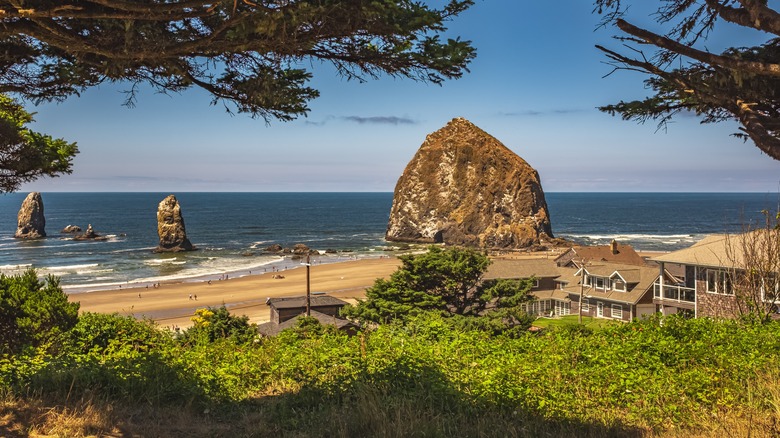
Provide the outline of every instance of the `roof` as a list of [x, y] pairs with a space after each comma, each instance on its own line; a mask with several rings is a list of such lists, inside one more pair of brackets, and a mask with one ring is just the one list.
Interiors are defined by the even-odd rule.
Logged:
[[[556, 283], [565, 285], [563, 289], [559, 287], [555, 289], [537, 289], [529, 292], [538, 299], [553, 299], [561, 301], [571, 299], [571, 295], [579, 295], [581, 278], [579, 269], [567, 267], [557, 267], [555, 260], [543, 259], [508, 260], [496, 259], [485, 275], [485, 279], [507, 278], [554, 277]], [[635, 304], [647, 293], [652, 293], [653, 284], [659, 275], [659, 267], [655, 266], [602, 262], [589, 263], [585, 268], [590, 275], [604, 277], [622, 277], [627, 284], [627, 292], [609, 290], [605, 291], [597, 290], [593, 287], [586, 287], [582, 289], [583, 295], [608, 301], [631, 304]], [[676, 280], [669, 273], [665, 272], [670, 283]]]
[[617, 249], [616, 253], [612, 253], [611, 245], [591, 246], [574, 246], [556, 258], [556, 262], [565, 257], [574, 255], [573, 260], [584, 259], [587, 261], [601, 261], [626, 264], [642, 266], [646, 264], [645, 260], [629, 245], [616, 243]]
[[501, 259], [494, 259], [488, 268], [483, 278], [484, 280], [501, 279], [511, 279], [552, 277], [553, 278], [558, 277], [560, 273], [555, 261], [551, 259], [523, 259], [519, 260]]
[[[611, 290], [599, 290], [591, 286], [582, 287], [582, 294], [588, 298], [598, 298], [609, 301], [631, 304], [636, 304], [647, 292], [652, 290], [653, 284], [659, 275], [659, 267], [654, 267], [602, 262], [602, 263], [586, 266], [585, 271], [591, 275], [603, 277], [614, 277], [613, 273], [619, 275], [627, 282], [627, 292]], [[581, 275], [579, 270], [570, 270], [566, 276], [562, 276], [558, 280], [568, 282], [564, 290], [570, 294], [579, 294], [581, 290]], [[666, 273], [670, 281], [673, 277]]]
[[[266, 304], [276, 309], [306, 308], [306, 296], [298, 296], [296, 297], [292, 297], [270, 298], [266, 300]], [[348, 303], [337, 298], [327, 295], [311, 295], [311, 307], [342, 306], [347, 305]]]
[[[286, 329], [293, 328], [297, 325], [299, 319], [305, 315], [302, 312], [302, 314], [278, 324], [271, 322], [258, 325], [257, 329], [260, 334], [267, 336], [273, 336]], [[340, 329], [351, 327], [359, 327], [354, 323], [345, 319], [312, 310], [310, 315], [324, 325], [333, 325]]]
[[757, 255], [761, 256], [762, 248], [765, 248], [767, 243], [776, 247], [780, 239], [777, 235], [780, 230], [771, 230], [761, 229], [747, 233], [732, 235], [724, 234], [710, 235], [701, 240], [690, 247], [655, 257], [651, 260], [659, 262], [672, 263], [707, 267], [738, 268], [745, 267], [743, 247], [748, 247], [750, 251], [757, 251]]

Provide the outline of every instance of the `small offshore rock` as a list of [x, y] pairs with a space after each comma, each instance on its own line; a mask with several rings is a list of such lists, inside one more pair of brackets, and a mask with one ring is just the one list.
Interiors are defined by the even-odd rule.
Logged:
[[104, 241], [108, 239], [108, 237], [99, 234], [95, 232], [91, 224], [89, 224], [86, 231], [82, 234], [79, 234], [73, 237], [74, 240], [87, 240]]
[[182, 215], [180, 206], [175, 196], [169, 195], [159, 203], [157, 214], [157, 224], [159, 240], [159, 244], [154, 252], [172, 252], [191, 251], [196, 249], [187, 238], [184, 220]]
[[17, 216], [18, 220], [17, 225], [17, 229], [14, 235], [15, 238], [28, 239], [38, 239], [46, 236], [45, 229], [45, 225], [44, 208], [41, 196], [39, 192], [30, 192], [23, 202]]
[[61, 232], [63, 234], [72, 234], [77, 233], [82, 231], [82, 227], [75, 225], [68, 225], [62, 229]]

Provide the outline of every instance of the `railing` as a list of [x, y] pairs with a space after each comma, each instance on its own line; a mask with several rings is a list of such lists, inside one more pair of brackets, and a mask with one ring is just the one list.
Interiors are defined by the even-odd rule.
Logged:
[[660, 282], [654, 282], [654, 297], [659, 299], [677, 301], [695, 303], [696, 299], [695, 289], [686, 287], [669, 284], [663, 284], [663, 292]]

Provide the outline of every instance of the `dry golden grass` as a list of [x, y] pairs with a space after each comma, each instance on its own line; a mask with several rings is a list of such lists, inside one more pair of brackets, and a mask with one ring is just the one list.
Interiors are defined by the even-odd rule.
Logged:
[[[476, 436], [480, 437], [569, 436], [609, 437], [618, 436], [675, 438], [778, 437], [777, 415], [736, 412], [726, 412], [714, 418], [700, 430], [671, 430], [655, 433], [647, 429], [633, 428], [623, 429], [574, 426], [563, 424], [539, 426], [525, 420], [496, 415], [456, 419], [441, 416], [431, 411], [421, 410], [417, 403], [395, 403], [389, 409], [382, 398], [370, 392], [359, 397], [353, 405], [327, 408], [326, 421], [315, 424], [304, 420], [297, 428], [288, 426], [296, 421], [280, 422], [271, 417], [276, 413], [272, 403], [263, 403], [253, 406], [244, 406], [233, 412], [212, 413], [191, 408], [167, 408], [118, 406], [93, 401], [74, 403], [68, 406], [49, 406], [39, 400], [4, 399], [0, 409], [0, 436], [7, 438], [36, 437], [260, 437], [272, 436], [279, 437], [336, 436], [341, 437]], [[302, 411], [299, 415], [306, 416], [308, 412]]]

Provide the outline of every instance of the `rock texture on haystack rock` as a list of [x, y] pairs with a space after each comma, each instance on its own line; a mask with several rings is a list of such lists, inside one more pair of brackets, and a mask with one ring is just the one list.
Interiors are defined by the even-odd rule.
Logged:
[[553, 238], [547, 206], [538, 174], [530, 165], [496, 139], [465, 119], [456, 117], [443, 128], [429, 135], [405, 169], [396, 186], [386, 237], [390, 241], [426, 243], [441, 243], [490, 248], [526, 248], [540, 244], [543, 240]]
[[174, 195], [170, 195], [161, 201], [158, 207], [157, 216], [159, 244], [154, 252], [169, 252], [190, 251], [195, 249], [188, 239], [186, 233], [185, 226], [179, 203]]
[[30, 239], [34, 239], [41, 238], [46, 236], [45, 229], [45, 225], [44, 208], [41, 196], [39, 192], [30, 192], [23, 202], [18, 213], [18, 219], [17, 230], [14, 236], [15, 238]]

